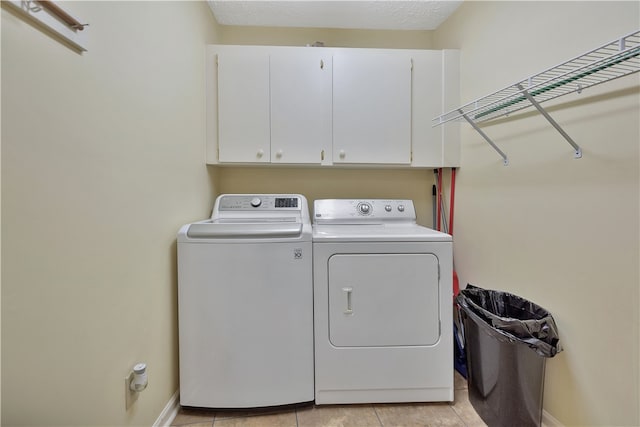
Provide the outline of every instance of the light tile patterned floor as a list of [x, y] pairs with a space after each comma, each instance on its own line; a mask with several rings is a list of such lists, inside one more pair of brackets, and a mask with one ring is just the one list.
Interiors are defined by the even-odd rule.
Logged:
[[333, 405], [309, 406], [295, 409], [260, 412], [219, 412], [182, 408], [173, 422], [172, 426], [199, 427], [376, 427], [425, 426], [486, 427], [469, 402], [466, 380], [456, 372], [455, 377], [455, 401], [450, 403], [375, 404], [371, 405]]

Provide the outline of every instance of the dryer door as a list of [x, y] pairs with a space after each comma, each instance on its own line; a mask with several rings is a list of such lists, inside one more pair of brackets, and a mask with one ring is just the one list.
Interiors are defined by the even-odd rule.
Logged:
[[338, 254], [331, 256], [328, 262], [329, 282], [329, 340], [335, 347], [411, 346], [434, 345], [440, 337], [438, 277], [438, 258], [433, 254], [399, 254]]

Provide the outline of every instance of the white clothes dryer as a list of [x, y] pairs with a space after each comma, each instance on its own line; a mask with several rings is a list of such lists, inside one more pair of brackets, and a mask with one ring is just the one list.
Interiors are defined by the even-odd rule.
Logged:
[[450, 235], [417, 225], [414, 206], [412, 200], [371, 200], [330, 199], [315, 201], [313, 221], [315, 379], [315, 404], [453, 401], [452, 260], [452, 239]]

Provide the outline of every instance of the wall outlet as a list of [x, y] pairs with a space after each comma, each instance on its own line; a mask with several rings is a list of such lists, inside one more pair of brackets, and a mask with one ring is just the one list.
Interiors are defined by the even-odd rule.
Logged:
[[130, 410], [129, 409], [137, 399], [139, 393], [131, 390], [130, 388], [130, 384], [133, 379], [134, 375], [133, 370], [124, 378], [125, 390], [125, 406], [126, 410]]

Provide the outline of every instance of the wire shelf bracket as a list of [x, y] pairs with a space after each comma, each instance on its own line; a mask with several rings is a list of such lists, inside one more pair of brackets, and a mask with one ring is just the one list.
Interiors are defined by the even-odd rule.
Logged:
[[465, 120], [484, 138], [486, 142], [490, 144], [496, 152], [498, 152], [503, 159], [503, 163], [506, 167], [509, 164], [507, 155], [482, 131], [475, 122], [460, 110], [459, 110]]
[[640, 71], [640, 31], [636, 31], [556, 66], [506, 87], [498, 91], [437, 117], [432, 120], [433, 127], [452, 121], [464, 119], [480, 134], [503, 159], [504, 166], [508, 165], [507, 155], [479, 128], [478, 123], [501, 117], [532, 106], [559, 132], [574, 149], [574, 159], [582, 158], [582, 151], [580, 147], [545, 110], [540, 104], [546, 101], [574, 92], [581, 93], [584, 89]]

